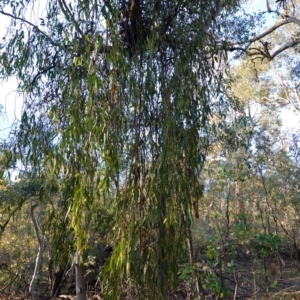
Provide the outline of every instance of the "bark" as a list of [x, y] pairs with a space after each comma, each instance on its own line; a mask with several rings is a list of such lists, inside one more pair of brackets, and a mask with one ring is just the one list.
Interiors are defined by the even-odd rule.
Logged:
[[230, 213], [229, 206], [230, 190], [230, 182], [228, 185], [228, 190], [226, 200], [226, 211], [225, 215], [226, 219], [226, 238], [230, 237], [229, 236], [230, 228]]
[[199, 277], [197, 269], [195, 268], [194, 267], [195, 262], [194, 257], [194, 253], [193, 244], [192, 235], [190, 227], [187, 227], [187, 241], [189, 256], [190, 265], [191, 265], [193, 272], [193, 274], [196, 280], [196, 287], [197, 291], [198, 299], [203, 300], [205, 299], [205, 291], [202, 285], [200, 277]]
[[34, 294], [36, 281], [38, 278], [41, 265], [42, 261], [43, 245], [43, 244], [42, 240], [40, 236], [40, 232], [41, 230], [37, 221], [34, 215], [34, 210], [37, 206], [38, 204], [36, 203], [31, 205], [31, 216], [35, 231], [36, 236], [39, 246], [34, 272], [29, 288], [29, 295], [31, 295], [31, 299], [34, 299]]
[[0, 227], [0, 240], [2, 236], [4, 231], [10, 220], [11, 216], [9, 216], [9, 217], [2, 226], [1, 224]]
[[48, 236], [47, 234], [44, 234], [44, 240], [45, 246], [47, 250], [48, 256], [48, 274], [50, 286], [50, 290], [52, 288], [53, 284], [53, 271], [52, 273], [53, 267], [53, 261], [51, 249], [49, 241]]
[[79, 251], [77, 248], [76, 257], [75, 271], [76, 273], [76, 292], [77, 300], [87, 300], [85, 289], [84, 269], [83, 260], [82, 262], [82, 257], [80, 257]]
[[165, 253], [165, 242], [166, 244], [165, 231], [164, 220], [166, 216], [166, 197], [162, 195], [162, 214], [163, 216], [160, 221], [158, 231], [158, 238], [157, 242], [158, 246], [158, 267], [157, 265], [158, 272], [158, 276], [159, 286], [161, 291], [162, 299], [167, 299], [167, 282], [166, 278]]
[[244, 223], [246, 223], [244, 218], [245, 212], [244, 204], [241, 191], [241, 183], [239, 182], [237, 182], [235, 188], [235, 203], [236, 225], [240, 224], [244, 219]]
[[52, 297], [56, 297], [60, 295], [61, 288], [63, 280], [64, 272], [64, 268], [63, 268], [60, 266], [57, 271], [57, 272], [54, 273], [54, 279], [52, 291]]

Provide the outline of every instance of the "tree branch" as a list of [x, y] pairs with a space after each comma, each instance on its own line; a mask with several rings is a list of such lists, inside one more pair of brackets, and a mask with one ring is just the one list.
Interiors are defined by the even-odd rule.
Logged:
[[6, 16], [10, 17], [14, 19], [19, 20], [29, 25], [35, 29], [41, 34], [47, 38], [52, 44], [52, 45], [56, 46], [60, 48], [62, 48], [62, 45], [58, 43], [57, 43], [48, 35], [37, 26], [30, 22], [25, 19], [22, 18], [3, 11], [4, 10], [0, 10], [0, 13]]
[[70, 10], [66, 4], [64, 0], [58, 0], [59, 5], [63, 13], [67, 20], [69, 20], [69, 18], [72, 22], [77, 31], [79, 32], [82, 37], [84, 37], [84, 34], [80, 28], [78, 23], [75, 19], [74, 15], [72, 14]]
[[280, 47], [272, 53], [269, 52], [261, 49], [252, 47], [252, 48], [247, 49], [247, 47], [243, 48], [243, 47], [236, 46], [238, 47], [232, 46], [234, 47], [229, 47], [228, 51], [241, 51], [245, 53], [246, 55], [251, 56], [260, 56], [264, 58], [266, 58], [271, 61], [272, 60], [279, 54], [289, 48], [291, 48], [298, 44], [300, 44], [300, 38], [298, 38], [289, 42], [285, 43]]
[[300, 43], [300, 38], [293, 40], [284, 44], [279, 48], [275, 51], [273, 53], [270, 57], [270, 61], [271, 60], [280, 53], [287, 49], [292, 47]]
[[[102, 1], [104, 2], [104, 6], [108, 8], [109, 13], [113, 16], [114, 14], [114, 10], [112, 6], [111, 5], [110, 1], [106, 0]], [[105, 13], [105, 17], [107, 18], [111, 17]]]
[[215, 9], [211, 9], [211, 13], [208, 17], [205, 23], [204, 27], [204, 31], [208, 31], [207, 30], [214, 20], [221, 14], [223, 8], [224, 9], [226, 5], [224, 2], [218, 1], [217, 1]]
[[287, 20], [289, 20], [291, 22], [295, 23], [300, 26], [300, 20], [299, 20], [296, 18], [292, 16], [287, 16], [289, 15], [286, 16]]
[[274, 31], [284, 25], [294, 22], [295, 21], [289, 20], [291, 19], [287, 19], [281, 22], [276, 24], [261, 34], [251, 39], [245, 41], [237, 42], [233, 42], [229, 44], [234, 45], [250, 44], [255, 42], [261, 39]]
[[41, 265], [42, 261], [43, 244], [40, 235], [41, 229], [34, 215], [34, 211], [37, 206], [38, 206], [38, 202], [34, 203], [31, 203], [31, 207], [30, 212], [32, 220], [34, 227], [35, 232], [39, 247], [36, 259], [36, 262], [33, 276], [32, 277], [29, 288], [29, 294], [31, 295], [31, 299], [34, 300], [35, 284], [38, 278]]
[[41, 75], [46, 73], [52, 69], [54, 69], [56, 67], [56, 63], [55, 61], [57, 57], [58, 53], [59, 52], [56, 52], [52, 60], [52, 64], [49, 66], [40, 70], [34, 77], [31, 83], [32, 88], [34, 84], [38, 77], [41, 76]]
[[[273, 60], [277, 55], [289, 48], [291, 48], [300, 43], [300, 38], [295, 39], [291, 41], [285, 43], [271, 54], [269, 51], [267, 42], [262, 42], [264, 49], [256, 48], [248, 48], [251, 44], [260, 40], [273, 32], [277, 29], [287, 24], [294, 23], [300, 26], [300, 20], [292, 16], [285, 15], [286, 18], [287, 19], [273, 26], [261, 34], [248, 40], [239, 42], [235, 42], [229, 43], [229, 51], [240, 51], [244, 52], [247, 56], [261, 56], [269, 60]], [[247, 44], [247, 46], [242, 47], [243, 44]]]
[[11, 214], [2, 226], [1, 224], [0, 227], [0, 240], [1, 238], [3, 233], [11, 218]]

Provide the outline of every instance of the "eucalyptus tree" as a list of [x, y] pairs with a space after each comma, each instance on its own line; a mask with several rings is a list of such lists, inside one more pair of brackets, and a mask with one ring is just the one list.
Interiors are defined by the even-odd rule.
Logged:
[[185, 257], [186, 240], [192, 222], [191, 207], [202, 196], [202, 185], [199, 179], [216, 124], [211, 120], [211, 116], [222, 119], [232, 102], [225, 92], [229, 86], [228, 78], [223, 76], [223, 68], [227, 58], [228, 42], [220, 42], [228, 25], [224, 20], [231, 20], [233, 14], [238, 11], [237, 1], [228, 0], [200, 1], [74, 1], [68, 3], [63, 0], [49, 1], [36, 20], [29, 18], [36, 14], [37, 1], [0, 1], [0, 15], [11, 19], [11, 24], [1, 43], [0, 70], [1, 77], [17, 76], [20, 90], [24, 98], [24, 109], [15, 147], [24, 165], [28, 165], [45, 184], [41, 185], [41, 196], [48, 192], [47, 178], [55, 181], [59, 188], [65, 219], [70, 221], [72, 232], [71, 238], [77, 250], [77, 299], [86, 299], [83, 278], [83, 253], [88, 244], [88, 232], [94, 209], [108, 197], [114, 208], [115, 224], [114, 229], [115, 249], [107, 265], [106, 278], [111, 286], [106, 287], [108, 298], [120, 298], [125, 281], [128, 292], [135, 291], [139, 299], [166, 299], [168, 289], [177, 281], [178, 259]]
[[[269, 92], [264, 95], [263, 101], [272, 105], [276, 105], [281, 107], [288, 106], [299, 112], [299, 87], [298, 83], [299, 75], [299, 46], [300, 40], [299, 36], [300, 22], [300, 5], [299, 1], [279, 0], [281, 1], [266, 0], [264, 3], [264, 9], [257, 13], [257, 15], [245, 13], [246, 17], [237, 22], [238, 26], [231, 26], [236, 22], [226, 20], [228, 28], [225, 34], [229, 50], [234, 52], [237, 56], [241, 55], [247, 58], [248, 63], [252, 65], [253, 69], [258, 69], [258, 73], [261, 73], [261, 61], [265, 63], [264, 75], [265, 79], [268, 78]], [[260, 84], [257, 80], [254, 85]], [[224, 42], [224, 37], [219, 40]], [[260, 28], [259, 32], [254, 28]]]
[[[224, 34], [228, 43], [230, 51], [238, 51], [249, 56], [254, 60], [258, 58], [264, 59], [271, 61], [279, 55], [290, 49], [296, 49], [300, 42], [299, 36], [298, 35], [300, 23], [299, 14], [299, 1], [281, 0], [265, 0], [265, 9], [253, 14], [248, 13], [249, 6], [244, 6], [244, 10], [245, 18], [240, 18], [235, 23], [234, 21], [235, 14], [226, 20], [227, 31]], [[281, 43], [274, 43], [273, 37], [277, 35], [280, 39]], [[266, 22], [266, 16], [269, 16], [268, 25], [263, 26]], [[290, 29], [289, 34], [284, 34], [283, 32]], [[272, 19], [275, 20], [273, 24], [269, 25]], [[261, 31], [255, 30], [259, 28]]]
[[[269, 238], [274, 249], [278, 246], [276, 238], [280, 237], [292, 242], [292, 249], [298, 256], [297, 225], [297, 205], [294, 207], [294, 199], [298, 197], [297, 186], [298, 169], [297, 154], [298, 141], [295, 135], [293, 139], [293, 146], [291, 146], [291, 134], [283, 133], [280, 122], [278, 108], [282, 107], [282, 103], [276, 101], [276, 94], [271, 103], [270, 95], [275, 95], [272, 75], [269, 69], [269, 62], [262, 60], [252, 61], [248, 58], [230, 70], [234, 77], [231, 91], [239, 100], [244, 107], [245, 123], [241, 127], [233, 128], [227, 127], [227, 141], [234, 141], [233, 136], [237, 141], [235, 150], [222, 153], [227, 147], [214, 148], [216, 158], [211, 156], [207, 168], [209, 181], [207, 197], [210, 202], [209, 210], [211, 214], [221, 216], [218, 220], [220, 230], [223, 235], [230, 233], [230, 238], [236, 238], [240, 246], [247, 242], [249, 248], [249, 236], [252, 240], [257, 236], [257, 242], [261, 244], [260, 238]], [[282, 64], [282, 54], [276, 57], [276, 64]], [[272, 240], [273, 231], [277, 236]], [[257, 234], [259, 232], [264, 232], [262, 236]]]

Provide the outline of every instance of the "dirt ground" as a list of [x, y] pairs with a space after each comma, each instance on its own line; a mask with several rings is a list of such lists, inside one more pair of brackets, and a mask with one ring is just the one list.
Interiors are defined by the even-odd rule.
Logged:
[[[235, 272], [219, 274], [219, 278], [223, 277], [223, 283], [229, 294], [224, 297], [213, 295], [206, 289], [205, 300], [215, 300], [219, 299], [230, 300], [292, 300], [300, 300], [300, 263], [288, 256], [282, 256], [286, 265], [282, 270], [282, 274], [277, 274], [273, 276], [270, 272], [269, 268], [270, 264], [276, 262], [276, 257], [270, 258], [266, 260], [267, 272], [265, 274], [263, 260], [259, 259], [254, 260], [246, 256], [240, 256], [235, 261], [236, 265]], [[197, 299], [195, 285], [191, 280], [181, 279], [177, 289], [169, 291], [168, 300], [190, 300]], [[94, 287], [90, 287], [88, 295], [88, 300], [102, 300], [101, 294]], [[25, 300], [27, 296], [21, 295], [7, 295], [1, 294], [0, 300]], [[66, 293], [56, 299], [76, 300], [76, 296]], [[35, 299], [40, 300], [51, 299], [41, 293], [40, 297], [36, 295]], [[123, 299], [134, 300], [140, 300], [135, 297], [132, 298], [127, 296]], [[199, 269], [203, 268], [203, 264], [199, 264]]]
[[[265, 272], [263, 261], [259, 260], [253, 261], [252, 259], [245, 257], [241, 257], [236, 260], [236, 271], [233, 273], [226, 273], [222, 274], [224, 286], [228, 289], [229, 295], [223, 297], [212, 295], [207, 291], [206, 300], [224, 299], [257, 300], [300, 300], [300, 263], [286, 256], [284, 258], [285, 265], [282, 269], [282, 274], [271, 275], [270, 268], [271, 263], [276, 263], [276, 257], [270, 258], [266, 261], [267, 272]], [[170, 299], [187, 300], [197, 299], [195, 293], [195, 286], [185, 282], [185, 288], [175, 291], [170, 294]]]

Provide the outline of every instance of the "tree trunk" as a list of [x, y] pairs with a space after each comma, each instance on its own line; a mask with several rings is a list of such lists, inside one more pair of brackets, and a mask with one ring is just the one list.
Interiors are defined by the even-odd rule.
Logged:
[[240, 224], [242, 220], [244, 220], [245, 211], [244, 207], [244, 203], [242, 198], [241, 187], [240, 188], [241, 183], [239, 182], [236, 183], [235, 192], [235, 207], [236, 221], [236, 225]]
[[52, 297], [56, 297], [60, 295], [61, 288], [64, 274], [64, 268], [60, 266], [59, 266], [57, 270], [54, 274], [54, 279], [52, 291]]
[[77, 248], [76, 257], [75, 271], [76, 273], [76, 292], [77, 300], [87, 300], [85, 289], [84, 269], [83, 260], [82, 262], [82, 257], [80, 257], [79, 251]]
[[202, 285], [200, 277], [198, 276], [198, 272], [196, 268], [194, 268], [194, 257], [193, 242], [192, 237], [191, 230], [189, 226], [187, 226], [187, 242], [189, 254], [189, 258], [190, 264], [192, 268], [194, 277], [195, 277], [196, 281], [196, 286], [198, 297], [198, 299], [203, 300], [205, 299], [205, 291]]
[[47, 250], [48, 256], [48, 275], [50, 290], [52, 289], [53, 285], [53, 259], [50, 245], [48, 235], [46, 234], [44, 234], [44, 242]]
[[166, 241], [165, 234], [164, 220], [166, 215], [166, 197], [162, 195], [162, 204], [161, 202], [162, 208], [162, 217], [159, 223], [158, 234], [157, 244], [158, 250], [158, 257], [157, 261], [158, 265], [157, 267], [158, 273], [159, 289], [160, 287], [161, 295], [162, 299], [167, 299], [167, 284], [165, 266], [165, 245]]
[[38, 278], [42, 261], [43, 245], [42, 240], [39, 233], [40, 232], [40, 228], [38, 223], [34, 216], [34, 209], [37, 207], [38, 203], [33, 204], [32, 202], [31, 207], [31, 216], [35, 231], [36, 236], [39, 246], [38, 254], [37, 255], [35, 267], [31, 282], [30, 281], [29, 291], [29, 295], [31, 295], [31, 299], [33, 300], [34, 298], [35, 285], [36, 281]]

